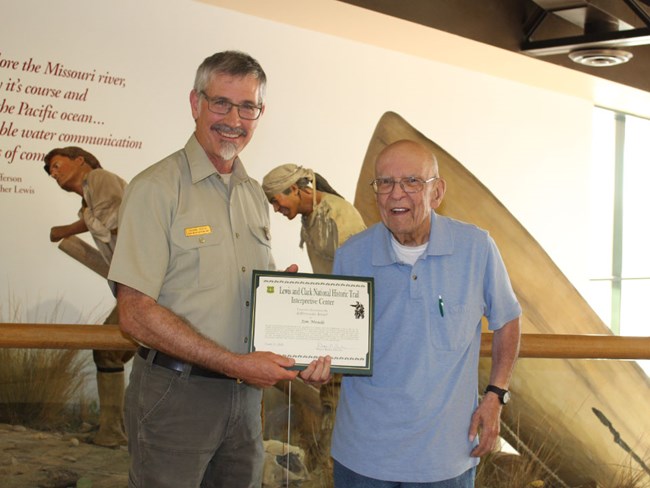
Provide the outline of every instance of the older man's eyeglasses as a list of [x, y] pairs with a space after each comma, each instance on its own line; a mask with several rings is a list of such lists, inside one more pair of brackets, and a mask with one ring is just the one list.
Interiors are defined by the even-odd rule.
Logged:
[[246, 102], [241, 104], [237, 104], [226, 98], [218, 97], [210, 98], [204, 91], [200, 91], [201, 95], [206, 99], [208, 105], [208, 109], [215, 114], [226, 115], [231, 111], [233, 107], [237, 107], [238, 114], [241, 119], [248, 120], [257, 120], [261, 114], [262, 107], [251, 103]]
[[371, 186], [376, 194], [388, 194], [392, 192], [397, 182], [405, 193], [413, 194], [411, 193], [417, 193], [423, 190], [425, 185], [426, 184], [439, 178], [434, 176], [426, 180], [418, 177], [407, 177], [397, 180], [390, 178], [377, 178], [371, 182]]

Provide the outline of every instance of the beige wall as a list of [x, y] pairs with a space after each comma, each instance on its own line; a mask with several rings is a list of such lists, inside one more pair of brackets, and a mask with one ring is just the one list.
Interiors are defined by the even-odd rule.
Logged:
[[[188, 100], [196, 65], [214, 51], [233, 48], [247, 51], [260, 60], [269, 77], [267, 108], [255, 137], [242, 156], [250, 173], [259, 179], [275, 165], [293, 161], [318, 170], [348, 199], [353, 198], [357, 175], [375, 124], [386, 110], [396, 111], [464, 163], [522, 222], [580, 290], [588, 278], [585, 249], [588, 245], [591, 109], [594, 103], [650, 115], [648, 95], [541, 62], [329, 0], [199, 1], [185, 0], [100, 1], [62, 0], [53, 5], [36, 0], [10, 0], [3, 3], [4, 24], [0, 36], [0, 61], [62, 62], [66, 67], [125, 78], [125, 86], [113, 86], [0, 67], [0, 100], [18, 107], [23, 101], [37, 108], [49, 103], [60, 111], [91, 114], [94, 121], [86, 123], [0, 113], [0, 121], [18, 128], [139, 140], [144, 144], [138, 151], [104, 146], [85, 146], [99, 157], [107, 168], [128, 178], [184, 144], [193, 127]], [[45, 152], [60, 142], [28, 139], [0, 135], [0, 174], [32, 190], [27, 193], [0, 193], [0, 260], [0, 301], [5, 317], [11, 300], [20, 301], [31, 316], [26, 321], [40, 321], [58, 306], [58, 322], [87, 321], [113, 305], [106, 284], [56, 249], [48, 240], [49, 227], [74, 220], [80, 199], [61, 192], [36, 161], [7, 161], [6, 153], [19, 145], [34, 152]], [[280, 267], [296, 261], [304, 271], [310, 270], [305, 251], [298, 250], [299, 222], [273, 217], [275, 258]], [[73, 102], [8, 91], [9, 84], [20, 77], [21, 83], [87, 92], [86, 100]]]

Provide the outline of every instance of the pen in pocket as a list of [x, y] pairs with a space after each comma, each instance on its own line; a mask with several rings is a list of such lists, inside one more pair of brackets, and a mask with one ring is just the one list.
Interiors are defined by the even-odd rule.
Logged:
[[442, 317], [444, 317], [444, 303], [441, 295], [439, 295], [438, 299], [438, 303], [440, 315]]

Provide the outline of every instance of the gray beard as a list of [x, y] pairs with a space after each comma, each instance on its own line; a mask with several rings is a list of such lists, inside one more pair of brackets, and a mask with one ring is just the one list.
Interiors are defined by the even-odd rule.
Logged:
[[224, 161], [231, 161], [236, 157], [238, 153], [237, 146], [233, 143], [225, 141], [226, 142], [222, 141], [221, 147], [219, 155]]

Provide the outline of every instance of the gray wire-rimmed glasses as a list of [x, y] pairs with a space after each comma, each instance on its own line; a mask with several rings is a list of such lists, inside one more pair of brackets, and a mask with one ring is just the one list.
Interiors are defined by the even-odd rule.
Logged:
[[262, 107], [248, 102], [237, 104], [226, 98], [220, 97], [210, 98], [204, 91], [200, 91], [200, 93], [206, 100], [208, 104], [208, 109], [215, 114], [226, 115], [231, 111], [233, 107], [237, 107], [238, 114], [241, 119], [248, 120], [257, 120], [261, 114]]
[[376, 194], [388, 194], [392, 192], [396, 183], [398, 183], [403, 191], [410, 194], [419, 192], [423, 190], [425, 184], [430, 182], [439, 178], [440, 177], [434, 176], [426, 180], [418, 177], [411, 176], [409, 177], [405, 177], [398, 180], [391, 178], [377, 178], [370, 183], [373, 189]]

